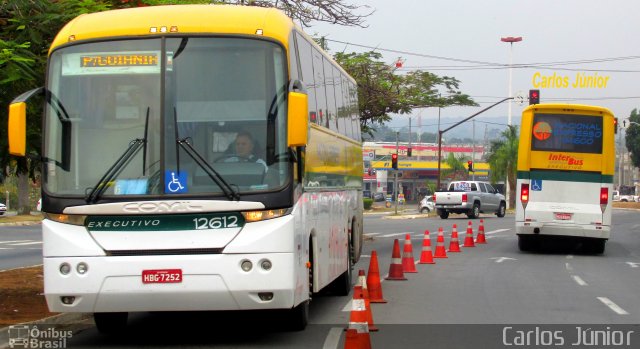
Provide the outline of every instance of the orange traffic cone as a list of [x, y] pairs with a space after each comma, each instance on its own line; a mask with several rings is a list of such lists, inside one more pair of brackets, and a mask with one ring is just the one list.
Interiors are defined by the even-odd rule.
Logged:
[[410, 237], [410, 234], [406, 234], [405, 239], [403, 251], [402, 264], [404, 274], [405, 273], [416, 273], [418, 272], [415, 266], [415, 263], [413, 257], [412, 249], [412, 245]]
[[483, 219], [480, 219], [480, 223], [479, 225], [478, 232], [475, 243], [480, 244], [486, 244], [487, 242], [485, 238], [485, 232], [484, 228]]
[[400, 252], [398, 239], [394, 239], [394, 243], [391, 262], [388, 276], [384, 279], [389, 280], [408, 280], [404, 276]]
[[377, 253], [374, 249], [371, 253], [371, 258], [366, 281], [369, 292], [370, 303], [387, 303], [383, 296], [379, 272], [377, 256]]
[[446, 252], [444, 244], [444, 237], [442, 227], [440, 227], [438, 232], [436, 244], [436, 248], [434, 258], [447, 258]]
[[350, 319], [350, 323], [364, 323], [368, 324], [368, 331], [378, 331], [378, 329], [373, 322], [373, 318], [369, 302], [369, 300], [365, 297], [362, 286], [356, 285], [354, 288], [354, 295], [352, 301], [352, 309]]
[[370, 294], [369, 294], [367, 285], [365, 272], [363, 269], [359, 269], [357, 282], [356, 283], [357, 286], [361, 286], [363, 290], [364, 298], [368, 300], [370, 299]]
[[448, 252], [461, 252], [458, 236], [457, 228], [457, 224], [454, 224], [452, 230], [449, 248]]
[[371, 349], [371, 343], [367, 324], [354, 323], [350, 323], [346, 333], [345, 344], [344, 349]]
[[428, 230], [425, 230], [422, 249], [419, 263], [422, 264], [435, 264], [432, 253], [431, 246], [430, 238], [430, 234]]
[[464, 242], [463, 247], [475, 247], [473, 235], [472, 221], [469, 221], [465, 239]]

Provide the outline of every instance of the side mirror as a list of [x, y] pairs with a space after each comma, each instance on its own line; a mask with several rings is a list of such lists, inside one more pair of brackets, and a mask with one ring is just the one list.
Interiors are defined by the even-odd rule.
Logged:
[[289, 147], [297, 147], [306, 146], [308, 139], [308, 129], [309, 125], [308, 114], [308, 97], [301, 81], [296, 80], [291, 82], [288, 94], [288, 111], [287, 116], [288, 120], [287, 141]]
[[8, 130], [9, 152], [12, 155], [25, 157], [26, 153], [26, 102], [17, 102], [15, 103], [11, 103], [9, 107]]

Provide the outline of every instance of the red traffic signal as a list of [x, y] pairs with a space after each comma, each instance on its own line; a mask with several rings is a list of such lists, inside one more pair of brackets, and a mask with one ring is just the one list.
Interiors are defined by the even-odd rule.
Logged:
[[529, 90], [529, 105], [539, 104], [540, 102], [540, 91], [536, 89], [531, 89], [533, 90]]
[[398, 168], [398, 157], [397, 153], [395, 153], [391, 155], [392, 163], [392, 168], [397, 170]]
[[468, 166], [468, 171], [470, 172], [474, 172], [473, 165], [473, 161], [469, 160], [467, 164]]

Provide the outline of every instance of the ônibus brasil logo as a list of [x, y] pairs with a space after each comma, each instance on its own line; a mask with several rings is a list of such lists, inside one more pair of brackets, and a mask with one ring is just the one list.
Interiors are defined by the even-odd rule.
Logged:
[[548, 122], [540, 121], [533, 126], [533, 136], [537, 139], [541, 141], [547, 140], [547, 139], [551, 137], [552, 133], [552, 129]]

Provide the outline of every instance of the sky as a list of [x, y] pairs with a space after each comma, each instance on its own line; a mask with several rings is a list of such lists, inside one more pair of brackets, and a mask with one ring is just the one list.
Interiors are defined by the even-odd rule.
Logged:
[[[422, 69], [438, 75], [454, 77], [460, 81], [460, 91], [471, 96], [481, 106], [444, 108], [440, 111], [442, 118], [463, 119], [509, 96], [509, 59], [512, 52], [512, 96], [522, 93], [527, 96], [529, 89], [540, 88], [541, 103], [556, 102], [598, 105], [611, 109], [618, 118], [627, 118], [634, 108], [640, 108], [640, 48], [637, 44], [640, 34], [640, 1], [564, 0], [483, 0], [343, 0], [347, 3], [370, 6], [360, 9], [360, 14], [375, 9], [373, 14], [365, 19], [367, 28], [348, 27], [325, 23], [317, 23], [305, 30], [308, 34], [327, 37], [330, 51], [363, 52], [372, 50], [354, 45], [377, 47], [384, 56], [384, 61], [392, 64], [400, 57], [404, 60], [403, 69]], [[438, 108], [414, 110], [411, 116], [413, 125], [417, 125], [419, 118], [424, 131], [437, 131]], [[475, 119], [508, 124], [509, 103], [505, 102], [479, 115]], [[578, 76], [599, 78], [600, 86], [586, 87], [574, 86]], [[513, 124], [519, 124], [521, 112], [528, 102], [521, 105], [513, 102], [511, 118]], [[502, 37], [522, 37], [522, 41], [512, 45], [501, 41]], [[407, 117], [394, 117], [393, 126], [408, 124]], [[424, 56], [435, 56], [449, 59], [428, 58]], [[580, 61], [577, 65], [565, 63]], [[517, 65], [530, 65], [526, 69]]]

